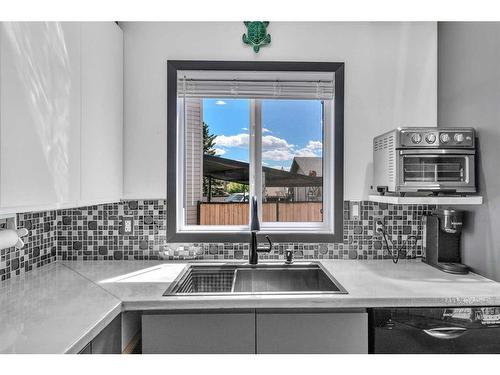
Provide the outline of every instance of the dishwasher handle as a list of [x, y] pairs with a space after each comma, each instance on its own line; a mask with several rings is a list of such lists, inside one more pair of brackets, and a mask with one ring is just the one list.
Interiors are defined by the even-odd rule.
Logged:
[[461, 327], [437, 327], [439, 328], [425, 329], [421, 330], [424, 332], [428, 335], [434, 338], [441, 339], [454, 339], [460, 337], [466, 333], [468, 329]]

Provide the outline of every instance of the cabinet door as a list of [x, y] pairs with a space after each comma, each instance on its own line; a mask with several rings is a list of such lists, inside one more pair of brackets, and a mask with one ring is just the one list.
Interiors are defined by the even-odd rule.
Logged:
[[119, 315], [107, 326], [92, 340], [91, 347], [92, 354], [121, 354], [121, 334], [122, 336], [121, 327], [121, 315]]
[[77, 353], [79, 354], [92, 354], [92, 352], [91, 343], [88, 343], [82, 350]]
[[80, 23], [43, 22], [1, 22], [0, 79], [0, 201], [1, 211], [14, 211], [16, 207], [33, 208], [56, 207], [70, 204], [76, 202], [80, 195]]
[[233, 353], [246, 354], [255, 353], [255, 316], [253, 312], [215, 313], [199, 312], [201, 313], [177, 313], [157, 315], [142, 315], [142, 348], [143, 354], [161, 353], [166, 354], [229, 354]]
[[257, 327], [256, 331], [257, 353], [270, 354], [331, 354], [368, 353], [368, 325], [366, 312], [257, 312], [256, 321]]
[[81, 204], [90, 204], [117, 201], [122, 197], [122, 154], [123, 132], [123, 37], [122, 30], [113, 22], [83, 22], [82, 28], [82, 155], [82, 191]]

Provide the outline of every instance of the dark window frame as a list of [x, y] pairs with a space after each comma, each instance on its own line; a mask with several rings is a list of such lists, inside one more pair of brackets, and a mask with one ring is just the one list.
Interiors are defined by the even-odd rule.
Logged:
[[177, 207], [176, 203], [177, 191], [176, 171], [177, 163], [177, 70], [238, 71], [280, 71], [333, 72], [335, 77], [334, 124], [334, 194], [333, 201], [335, 209], [334, 214], [334, 234], [297, 232], [283, 233], [274, 233], [270, 234], [274, 242], [302, 242], [306, 243], [343, 242], [344, 158], [344, 62], [260, 62], [238, 61], [204, 61], [182, 60], [167, 60], [167, 241], [183, 243], [202, 242], [248, 242], [249, 233], [236, 232], [232, 233], [208, 233], [204, 232], [190, 233], [177, 233]]

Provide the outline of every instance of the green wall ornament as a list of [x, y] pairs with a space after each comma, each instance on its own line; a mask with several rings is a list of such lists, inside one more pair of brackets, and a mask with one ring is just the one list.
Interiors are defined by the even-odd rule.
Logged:
[[242, 39], [245, 44], [252, 46], [255, 53], [259, 52], [260, 47], [267, 45], [271, 43], [271, 35], [267, 33], [267, 26], [269, 25], [269, 21], [245, 21], [244, 23], [247, 28], [247, 34], [243, 34]]

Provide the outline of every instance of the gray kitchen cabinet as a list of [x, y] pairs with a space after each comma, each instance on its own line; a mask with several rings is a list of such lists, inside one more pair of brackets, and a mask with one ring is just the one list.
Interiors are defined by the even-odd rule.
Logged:
[[79, 354], [92, 354], [92, 344], [91, 342], [87, 344], [82, 350], [77, 353]]
[[92, 354], [121, 354], [122, 350], [122, 344], [121, 340], [122, 336], [121, 327], [122, 329], [121, 315], [116, 316], [112, 322], [101, 331], [92, 341]]
[[361, 310], [355, 311], [310, 311], [303, 312], [297, 311], [293, 312], [279, 311], [256, 311], [256, 351], [260, 354], [298, 354], [302, 353], [335, 354], [368, 353], [368, 317], [366, 312]]
[[144, 354], [159, 353], [169, 354], [242, 353], [364, 353], [368, 353], [368, 319], [366, 311], [362, 310], [261, 310], [222, 312], [207, 312], [203, 311], [147, 314], [142, 316], [142, 348]]
[[122, 350], [122, 325], [121, 314], [116, 317], [89, 343], [78, 353], [80, 354], [121, 354]]
[[142, 320], [142, 354], [154, 354], [158, 353], [171, 354], [248, 354], [255, 353], [255, 316], [253, 311], [240, 311], [227, 313], [207, 312], [181, 312], [143, 315]]

